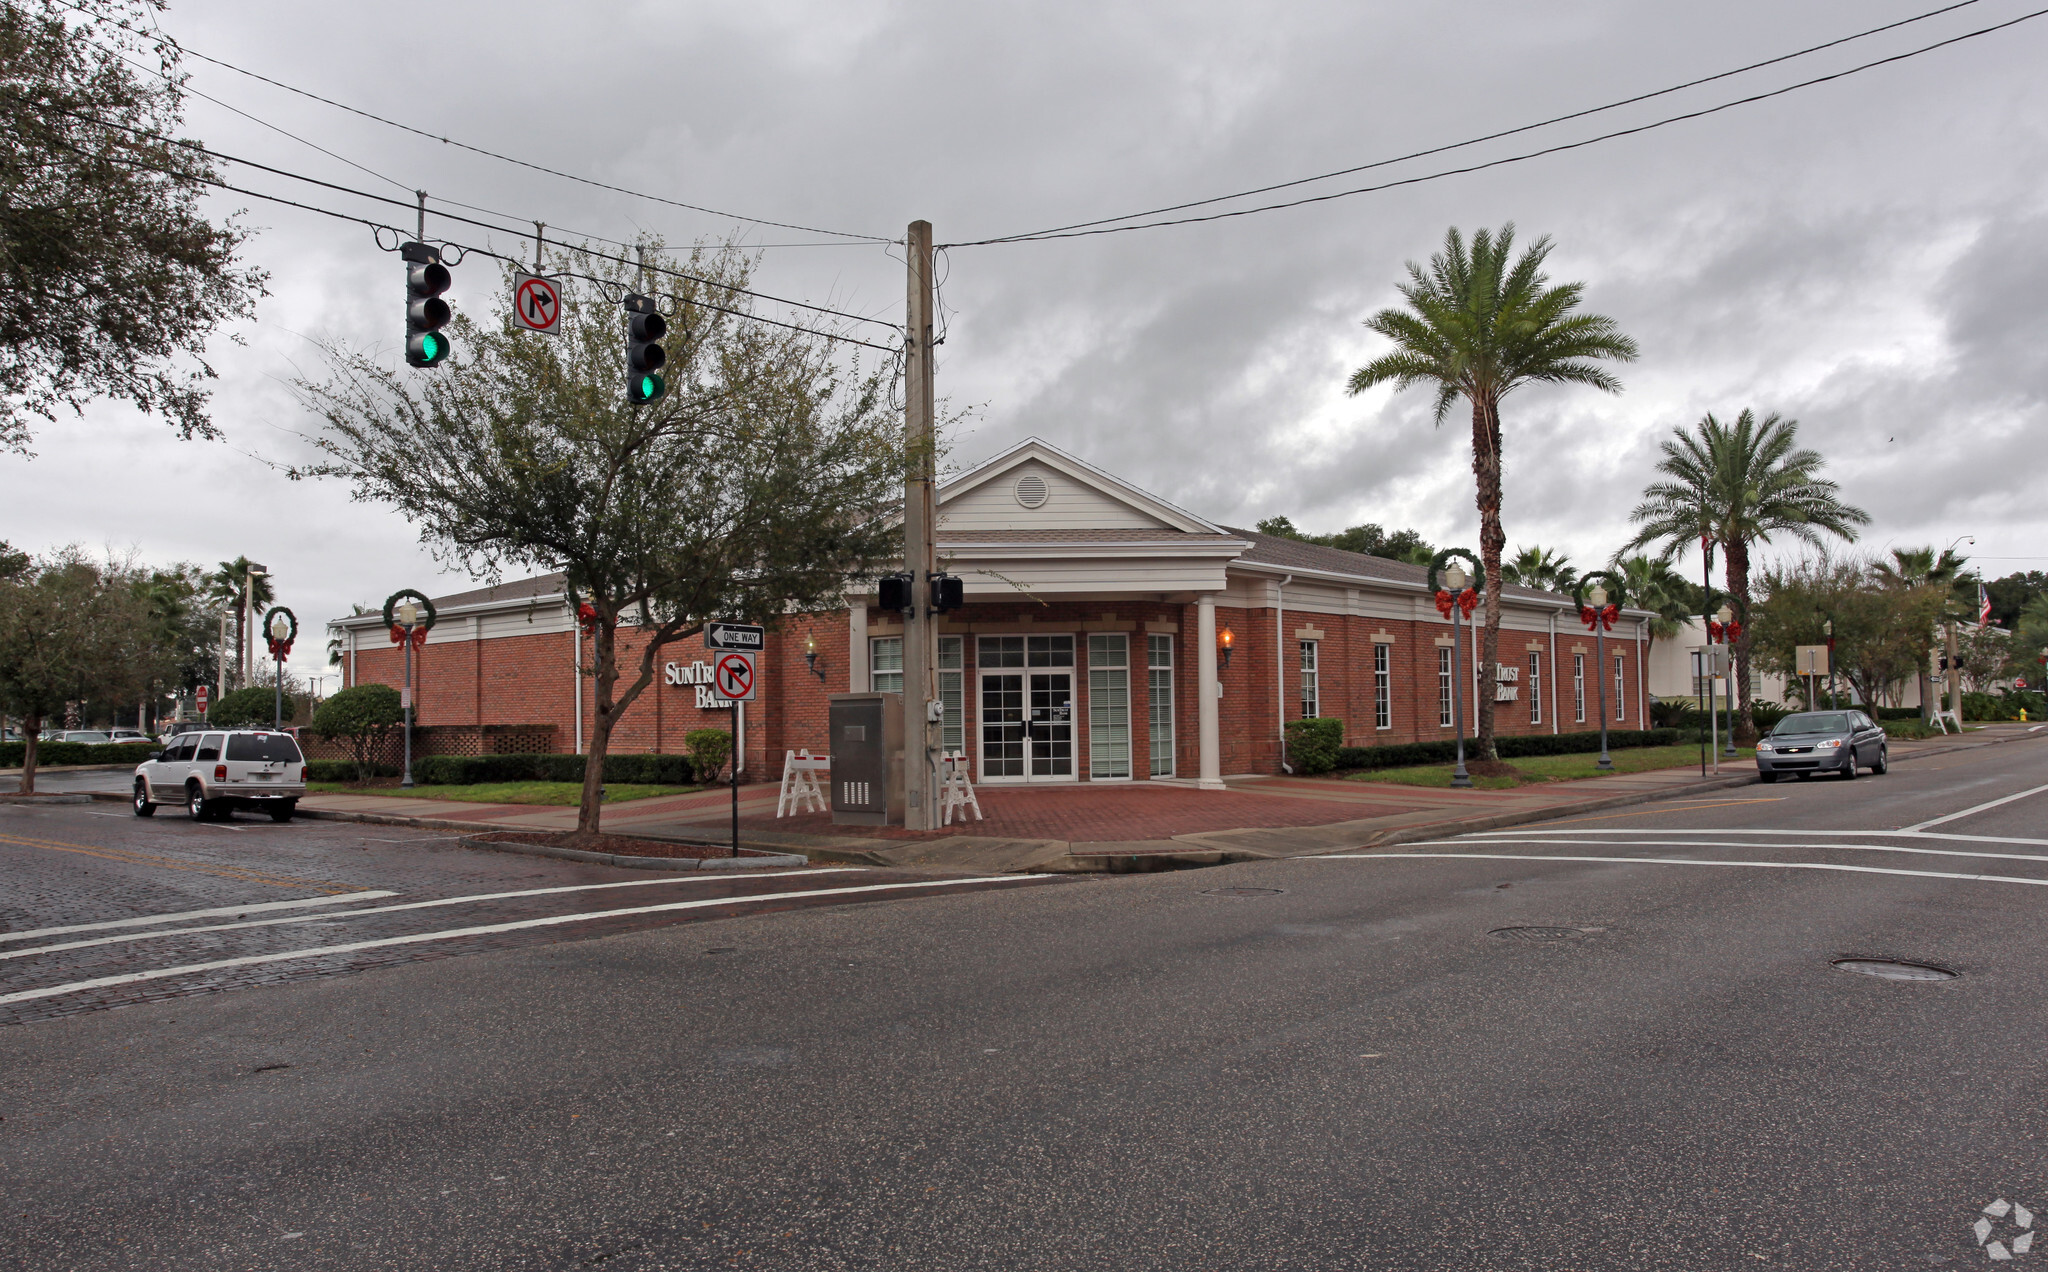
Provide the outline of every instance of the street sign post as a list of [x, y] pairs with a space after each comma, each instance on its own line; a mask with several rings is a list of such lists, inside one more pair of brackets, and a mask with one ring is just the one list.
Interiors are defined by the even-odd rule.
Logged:
[[559, 333], [562, 308], [559, 287], [553, 280], [541, 276], [519, 273], [514, 276], [512, 312], [516, 322], [526, 329], [549, 334]]
[[717, 650], [735, 650], [753, 652], [763, 651], [765, 644], [765, 628], [759, 625], [718, 622], [707, 623], [704, 631], [706, 648]]
[[[737, 775], [741, 758], [737, 750], [739, 743], [739, 714], [742, 703], [757, 700], [758, 680], [755, 653], [738, 650], [727, 650], [717, 654], [713, 662], [712, 677], [713, 693], [731, 704], [731, 740], [734, 749], [728, 763], [731, 792], [731, 856], [739, 857], [739, 836]], [[742, 627], [742, 631], [751, 631], [758, 638], [763, 629]], [[707, 628], [707, 643], [712, 637], [712, 632]], [[729, 628], [736, 626], [722, 624], [713, 626]]]
[[196, 708], [203, 719], [207, 715], [210, 701], [210, 693], [209, 686], [202, 684], [196, 687]]

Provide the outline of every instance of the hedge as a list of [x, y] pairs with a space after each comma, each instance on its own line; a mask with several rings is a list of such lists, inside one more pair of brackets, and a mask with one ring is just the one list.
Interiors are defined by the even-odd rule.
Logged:
[[[1342, 747], [1338, 752], [1335, 765], [1341, 769], [1380, 769], [1454, 762], [1457, 744], [1454, 740], [1365, 747]], [[1599, 752], [1600, 733], [1586, 733], [1501, 736], [1496, 738], [1496, 749], [1502, 759]], [[1647, 730], [1613, 730], [1607, 734], [1609, 750], [1679, 744], [1682, 730], [1664, 728]], [[1466, 743], [1467, 760], [1475, 758], [1476, 748], [1469, 738]]]
[[[348, 759], [313, 759], [306, 762], [305, 779], [312, 782], [354, 782], [358, 776], [355, 761]], [[395, 777], [400, 775], [398, 766], [384, 764], [370, 765], [374, 777]]]
[[1313, 717], [1290, 720], [1286, 723], [1287, 752], [1297, 770], [1304, 774], [1317, 774], [1330, 771], [1335, 765], [1342, 747], [1343, 723], [1340, 719], [1328, 717]]
[[[533, 780], [583, 782], [587, 757], [575, 754], [539, 753], [473, 756], [426, 756], [413, 761], [414, 781], [424, 785], [462, 785]], [[684, 785], [691, 781], [691, 761], [681, 754], [611, 754], [605, 758], [603, 779], [606, 783]]]
[[[44, 741], [38, 745], [38, 765], [140, 764], [161, 748], [155, 743], [90, 744], [71, 742]], [[0, 743], [0, 767], [19, 768], [24, 764], [26, 742]]]

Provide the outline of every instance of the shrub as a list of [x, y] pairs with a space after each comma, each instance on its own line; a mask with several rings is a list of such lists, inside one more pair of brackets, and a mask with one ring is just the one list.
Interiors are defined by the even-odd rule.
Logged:
[[1286, 723], [1285, 730], [1288, 756], [1294, 768], [1302, 774], [1317, 774], [1330, 771], [1335, 765], [1343, 740], [1343, 721], [1334, 718], [1319, 717], [1291, 720]]
[[[1346, 769], [1380, 769], [1453, 762], [1457, 748], [1454, 740], [1366, 747], [1340, 747], [1335, 766]], [[1584, 733], [1496, 737], [1496, 747], [1502, 759], [1597, 752], [1600, 748], [1600, 734]], [[1609, 750], [1679, 744], [1682, 730], [1666, 728], [1646, 730], [1615, 730], [1607, 733]], [[1474, 757], [1474, 746], [1468, 738], [1466, 749], [1468, 761]]]
[[371, 774], [370, 749], [404, 718], [400, 692], [388, 685], [372, 683], [356, 685], [339, 691], [321, 703], [313, 715], [312, 729], [322, 738], [343, 743], [352, 754], [360, 780], [367, 780]]
[[[315, 759], [306, 761], [305, 777], [308, 782], [347, 782], [359, 780], [357, 764], [352, 760]], [[399, 772], [396, 766], [378, 764], [368, 766], [372, 771], [370, 775], [378, 777], [398, 777]]]
[[[160, 748], [154, 743], [89, 744], [72, 742], [43, 741], [38, 744], [38, 766], [109, 764], [135, 765], [145, 761]], [[26, 742], [0, 743], [0, 767], [19, 768], [25, 761]]]
[[684, 744], [694, 769], [706, 784], [717, 781], [717, 775], [731, 756], [732, 736], [728, 731], [714, 728], [691, 730], [685, 735]]
[[275, 689], [265, 686], [248, 686], [228, 693], [213, 703], [207, 714], [207, 723], [215, 727], [228, 728], [271, 727], [276, 719]]
[[[588, 757], [576, 754], [533, 753], [473, 756], [427, 756], [415, 760], [413, 768], [415, 782], [425, 785], [470, 785], [501, 782], [552, 781], [581, 783], [585, 775]], [[691, 781], [692, 765], [687, 757], [674, 754], [613, 754], [606, 757], [602, 780], [610, 784], [686, 785]]]

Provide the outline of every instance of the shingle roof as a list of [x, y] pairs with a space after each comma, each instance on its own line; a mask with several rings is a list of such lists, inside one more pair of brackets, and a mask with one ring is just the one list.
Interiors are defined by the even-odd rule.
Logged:
[[[1258, 564], [1284, 569], [1307, 570], [1422, 586], [1427, 584], [1427, 567], [1227, 526], [1228, 531], [1252, 542], [1253, 547], [1237, 558], [1237, 563]], [[1503, 598], [1568, 604], [1571, 598], [1558, 593], [1514, 585], [1503, 585]]]
[[506, 582], [493, 586], [434, 598], [435, 608], [451, 608], [492, 602], [551, 596], [562, 592], [566, 575], [560, 571], [531, 578]]
[[1137, 545], [1176, 544], [1207, 544], [1226, 545], [1234, 541], [1231, 535], [1189, 532], [1163, 527], [1153, 529], [1135, 528], [1101, 529], [1034, 529], [938, 530], [936, 540], [941, 543], [971, 542], [980, 543], [1127, 543]]

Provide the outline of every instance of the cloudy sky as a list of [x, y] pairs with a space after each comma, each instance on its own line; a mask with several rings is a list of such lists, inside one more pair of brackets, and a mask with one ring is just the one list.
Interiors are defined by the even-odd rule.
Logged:
[[[1381, 347], [1359, 324], [1451, 227], [1516, 225], [1556, 241], [1551, 266], [1642, 345], [1617, 397], [1579, 388], [1525, 390], [1506, 404], [1508, 541], [1561, 547], [1582, 565], [1608, 556], [1671, 428], [1747, 405], [1796, 417], [1850, 500], [1873, 512], [1869, 549], [1976, 538], [1975, 557], [1991, 574], [2046, 567], [2048, 335], [2048, 16], [1852, 77], [1642, 134], [1466, 175], [1199, 225], [946, 252], [940, 392], [975, 413], [951, 441], [962, 464], [1035, 433], [1188, 508], [1237, 525], [1282, 512], [1312, 531], [1372, 520], [1452, 543], [1475, 540], [1465, 422], [1432, 428], [1427, 393], [1345, 395], [1347, 373]], [[180, 0], [160, 20], [189, 49], [434, 132], [610, 184], [749, 217], [887, 238], [923, 217], [948, 244], [1118, 215], [1382, 160], [1660, 89], [1925, 12], [1918, 3], [1211, 4], [460, 4], [248, 5]], [[177, 441], [162, 423], [110, 406], [42, 430], [34, 461], [0, 456], [0, 536], [33, 549], [77, 541], [167, 561], [256, 557], [308, 625], [406, 585], [456, 590], [404, 520], [336, 485], [289, 484], [268, 465], [306, 455], [289, 379], [319, 369], [310, 337], [400, 351], [399, 266], [360, 227], [228, 195], [258, 230], [248, 255], [275, 275], [243, 347], [217, 340], [219, 444]], [[761, 246], [764, 289], [896, 321], [904, 292], [900, 250], [680, 209], [529, 171], [410, 135], [194, 59], [194, 97], [188, 132], [224, 151], [388, 196], [416, 188], [574, 234], [727, 238]], [[2026, 0], [1977, 0], [1943, 15], [1794, 61], [1567, 124], [1291, 191], [1322, 194], [1507, 157], [1767, 91], [2022, 16]], [[241, 172], [248, 185], [380, 218], [396, 210]], [[458, 272], [453, 300], [476, 311], [493, 301], [496, 272], [479, 262]], [[518, 250], [515, 236], [430, 223], [430, 235]], [[296, 666], [320, 671], [319, 642], [303, 641]]]

